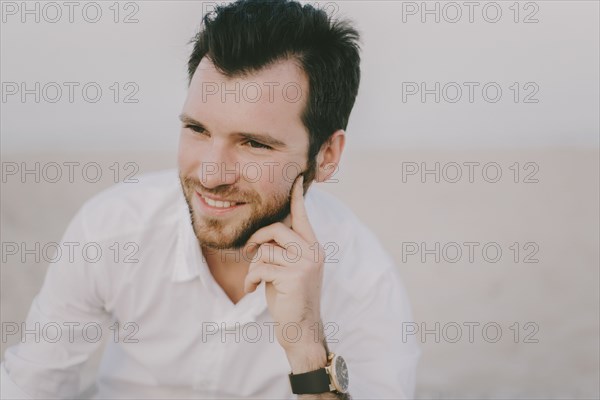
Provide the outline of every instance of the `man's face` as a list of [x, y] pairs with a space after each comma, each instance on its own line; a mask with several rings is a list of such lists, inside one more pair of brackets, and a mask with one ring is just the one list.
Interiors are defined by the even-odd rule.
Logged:
[[289, 60], [278, 62], [267, 68], [248, 76], [228, 78], [217, 71], [209, 59], [204, 57], [193, 76], [183, 109], [178, 161], [181, 184], [191, 214], [194, 231], [202, 246], [221, 249], [242, 247], [255, 231], [262, 227], [284, 219], [289, 213], [289, 195], [294, 179], [307, 168], [308, 133], [301, 120], [308, 93], [308, 80], [296, 63]]

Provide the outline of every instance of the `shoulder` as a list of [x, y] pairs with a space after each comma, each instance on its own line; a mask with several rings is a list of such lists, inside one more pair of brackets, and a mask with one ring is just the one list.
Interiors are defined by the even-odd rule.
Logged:
[[88, 238], [101, 241], [111, 239], [117, 236], [135, 235], [141, 231], [152, 229], [159, 225], [172, 222], [176, 215], [176, 210], [184, 201], [176, 168], [162, 171], [147, 173], [136, 177], [136, 181], [127, 183], [123, 182], [116, 184], [100, 192], [84, 203], [74, 219], [81, 227]]
[[360, 296], [360, 288], [374, 285], [383, 280], [395, 280], [400, 284], [397, 268], [394, 261], [373, 231], [360, 220], [351, 209], [335, 196], [317, 187], [311, 187], [307, 193], [306, 200], [306, 206], [308, 215], [318, 240], [324, 248], [326, 257], [325, 279], [341, 283], [352, 289], [355, 295]]
[[[348, 361], [357, 357], [363, 359], [367, 356], [359, 351], [355, 345], [378, 342], [382, 357], [388, 357], [390, 349], [399, 344], [387, 332], [400, 330], [404, 321], [412, 321], [412, 313], [407, 291], [396, 263], [375, 234], [346, 206], [337, 198], [320, 190], [315, 190], [306, 201], [310, 220], [320, 243], [324, 246], [326, 257], [323, 276], [322, 296], [321, 301], [323, 322], [335, 330], [327, 332], [332, 335], [339, 334], [336, 338], [341, 342], [335, 348], [343, 354], [348, 354]], [[397, 354], [404, 353], [414, 360], [419, 351], [412, 345], [402, 345]]]

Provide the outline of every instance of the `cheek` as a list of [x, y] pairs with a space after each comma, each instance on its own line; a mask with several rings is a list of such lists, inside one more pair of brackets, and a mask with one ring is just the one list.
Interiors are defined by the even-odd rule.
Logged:
[[182, 133], [180, 136], [178, 151], [177, 162], [178, 160], [178, 166], [181, 171], [186, 172], [193, 170], [198, 162], [196, 155], [197, 153], [197, 149], [195, 149], [194, 143], [188, 138], [186, 134]]
[[295, 175], [295, 169], [290, 167], [286, 174], [286, 170], [279, 165], [277, 166], [271, 166], [271, 168], [262, 168], [260, 175], [257, 179], [258, 174], [254, 169], [248, 174], [248, 178], [253, 182], [251, 184], [256, 192], [267, 202], [271, 201], [275, 195], [280, 195], [283, 193], [289, 193], [292, 187], [293, 182], [293, 178]]

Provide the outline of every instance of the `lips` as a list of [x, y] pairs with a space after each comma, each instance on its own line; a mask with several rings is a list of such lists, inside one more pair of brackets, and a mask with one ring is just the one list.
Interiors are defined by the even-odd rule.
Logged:
[[228, 208], [237, 205], [237, 203], [228, 201], [216, 201], [209, 198], [204, 197], [204, 199], [207, 203], [209, 205], [213, 207], [222, 208]]
[[205, 196], [197, 192], [198, 195], [208, 206], [219, 209], [229, 209], [235, 207], [239, 205], [246, 204], [243, 202], [235, 201], [227, 199], [217, 199]]

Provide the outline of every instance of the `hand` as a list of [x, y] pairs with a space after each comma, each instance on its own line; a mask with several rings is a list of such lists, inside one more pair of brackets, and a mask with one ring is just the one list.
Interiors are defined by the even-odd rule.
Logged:
[[292, 189], [290, 210], [291, 228], [281, 222], [275, 223], [258, 230], [249, 238], [246, 251], [256, 250], [256, 254], [251, 263], [244, 284], [245, 293], [254, 291], [261, 281], [265, 281], [266, 297], [268, 309], [276, 325], [275, 332], [280, 345], [289, 353], [299, 353], [309, 348], [314, 349], [322, 345], [322, 337], [317, 327], [321, 326], [320, 308], [321, 290], [323, 276], [324, 252], [316, 238], [307, 216], [303, 195], [303, 178], [301, 174], [295, 181]]

